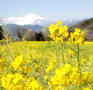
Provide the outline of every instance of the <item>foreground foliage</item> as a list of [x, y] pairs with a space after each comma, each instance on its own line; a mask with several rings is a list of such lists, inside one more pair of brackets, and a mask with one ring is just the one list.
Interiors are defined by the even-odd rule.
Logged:
[[1, 45], [0, 48], [0, 89], [3, 90], [5, 89], [10, 90], [44, 90], [48, 89], [57, 90], [92, 90], [93, 88], [93, 54], [92, 56], [93, 48], [93, 43], [91, 42], [85, 42], [85, 45], [82, 46], [81, 44], [80, 49], [80, 60], [81, 70], [78, 69], [78, 64], [76, 56], [77, 55], [76, 53], [77, 47], [71, 45], [70, 43], [66, 42], [65, 41], [64, 58], [65, 64], [63, 64], [62, 59], [63, 61], [62, 52], [62, 45], [61, 43], [47, 42], [15, 42], [10, 44], [3, 46], [5, 45]]
[[[93, 88], [93, 54], [92, 56], [93, 48], [93, 43], [89, 42], [84, 42], [85, 34], [82, 29], [76, 28], [75, 28], [74, 32], [69, 33], [68, 31], [68, 27], [67, 25], [63, 26], [61, 22], [59, 21], [55, 24], [57, 25], [51, 24], [49, 30], [50, 34], [50, 38], [54, 40], [53, 41], [47, 42], [15, 42], [1, 46], [0, 56], [0, 89], [15, 90], [92, 90]], [[68, 40], [66, 41], [64, 43], [64, 40]]]

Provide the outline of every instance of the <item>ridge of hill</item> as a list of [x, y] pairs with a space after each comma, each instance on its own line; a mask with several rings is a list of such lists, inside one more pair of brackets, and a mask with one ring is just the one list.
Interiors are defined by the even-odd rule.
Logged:
[[76, 24], [69, 27], [69, 31], [73, 32], [75, 28], [79, 28], [83, 30], [85, 30], [83, 29], [87, 30], [88, 33], [85, 38], [87, 39], [85, 40], [92, 41], [93, 41], [93, 18], [89, 18], [91, 19], [88, 19], [81, 21]]

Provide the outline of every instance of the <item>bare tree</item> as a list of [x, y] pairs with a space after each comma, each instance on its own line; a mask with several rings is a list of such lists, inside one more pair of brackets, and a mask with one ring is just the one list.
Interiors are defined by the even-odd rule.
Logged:
[[25, 28], [15, 28], [15, 31], [17, 35], [21, 42], [23, 40], [25, 35], [27, 31]]

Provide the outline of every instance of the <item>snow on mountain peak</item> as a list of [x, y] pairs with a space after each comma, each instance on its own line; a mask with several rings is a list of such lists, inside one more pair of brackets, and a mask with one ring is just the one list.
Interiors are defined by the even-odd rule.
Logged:
[[[39, 21], [39, 22], [37, 22], [36, 24], [39, 23], [39, 24], [42, 23], [42, 21], [45, 21], [46, 19], [40, 16], [38, 16], [37, 14], [34, 13], [29, 13], [29, 14], [27, 14], [26, 16], [23, 16], [23, 17], [8, 17], [8, 18], [4, 18], [5, 23], [6, 22], [7, 24], [27, 25], [27, 24], [35, 24], [36, 21]], [[41, 22], [40, 21], [41, 21]]]

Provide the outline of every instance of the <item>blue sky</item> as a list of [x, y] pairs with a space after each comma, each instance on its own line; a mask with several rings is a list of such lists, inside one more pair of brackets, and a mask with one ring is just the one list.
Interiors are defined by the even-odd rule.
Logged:
[[0, 0], [0, 17], [19, 17], [24, 16], [30, 13], [36, 13], [38, 15], [47, 19], [56, 20], [61, 19], [62, 21], [62, 19], [83, 18], [88, 18], [93, 17], [93, 0]]

